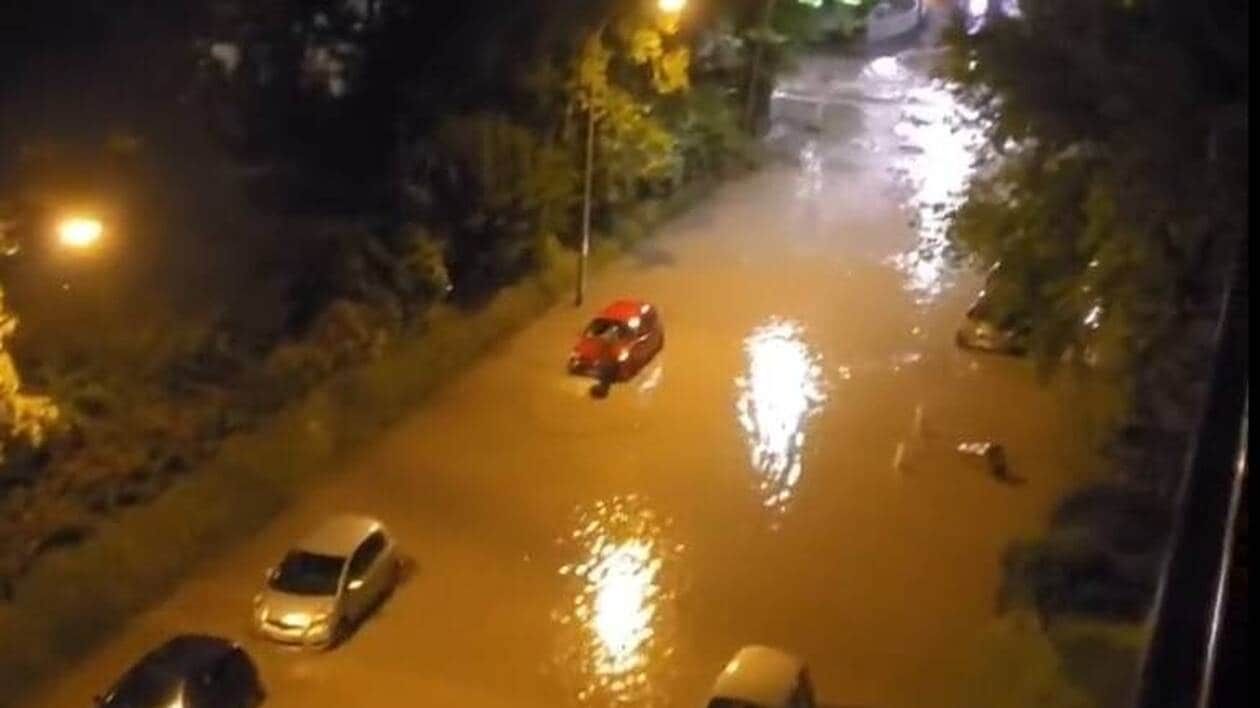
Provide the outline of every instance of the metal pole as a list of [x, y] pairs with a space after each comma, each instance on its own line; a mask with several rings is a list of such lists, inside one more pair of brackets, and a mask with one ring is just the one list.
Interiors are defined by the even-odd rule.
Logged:
[[585, 287], [587, 263], [590, 247], [590, 230], [592, 207], [593, 156], [596, 121], [593, 107], [588, 104], [587, 109], [587, 130], [585, 154], [584, 185], [581, 242], [578, 258], [578, 265], [575, 298], [575, 306], [581, 306], [583, 302]]
[[[583, 304], [590, 243], [590, 228], [592, 215], [594, 142], [596, 123], [596, 119], [592, 97], [588, 93], [586, 102], [587, 120], [587, 130], [585, 151], [584, 182], [581, 240], [578, 256], [578, 268], [574, 304], [579, 307]], [[608, 24], [607, 18], [596, 29], [593, 36], [593, 41], [602, 43], [602, 36]]]

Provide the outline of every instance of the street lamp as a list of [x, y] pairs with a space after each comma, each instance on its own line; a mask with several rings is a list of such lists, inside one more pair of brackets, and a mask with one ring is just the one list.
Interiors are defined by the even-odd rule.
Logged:
[[76, 250], [83, 250], [91, 248], [99, 242], [104, 230], [103, 224], [99, 219], [81, 216], [66, 217], [57, 223], [56, 230], [58, 240], [62, 246]]
[[[592, 206], [592, 182], [596, 120], [594, 108], [588, 95], [587, 106], [587, 130], [585, 152], [581, 242], [578, 257], [578, 267], [574, 306], [581, 306], [584, 298], [587, 264], [590, 248], [590, 230]], [[685, 8], [687, 0], [656, 0], [656, 8], [664, 16], [671, 17], [680, 14]], [[592, 36], [598, 42], [609, 22], [603, 21]]]

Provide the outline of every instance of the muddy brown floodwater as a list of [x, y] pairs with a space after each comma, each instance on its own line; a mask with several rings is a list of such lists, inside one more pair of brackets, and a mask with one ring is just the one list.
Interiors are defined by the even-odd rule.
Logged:
[[[953, 126], [958, 107], [920, 73], [931, 53], [896, 57], [808, 60], [778, 90], [768, 145], [778, 159], [665, 228], [661, 237], [594, 279], [591, 305], [625, 295], [652, 300], [663, 314], [668, 344], [653, 365], [600, 400], [588, 395], [589, 382], [562, 374], [567, 350], [589, 313], [560, 305], [439, 393], [355, 460], [356, 471], [320, 488], [241, 547], [201, 568], [159, 606], [143, 614], [30, 705], [83, 706], [140, 654], [174, 632], [204, 631], [242, 638], [259, 662], [274, 707], [421, 706], [699, 706], [723, 663], [743, 644], [766, 642], [806, 658], [825, 703], [883, 708], [939, 706], [973, 635], [992, 617], [1001, 550], [1012, 538], [1037, 532], [1055, 500], [1081, 479], [1089, 460], [1068, 391], [1039, 386], [1025, 362], [958, 352], [952, 334], [979, 282], [945, 258], [943, 211], [966, 179], [974, 136]], [[343, 647], [323, 655], [292, 653], [247, 637], [250, 602], [269, 566], [310, 523], [341, 509], [367, 512], [385, 520], [417, 565], [409, 581]], [[955, 447], [974, 440], [999, 441], [1021, 485], [1002, 484]]]

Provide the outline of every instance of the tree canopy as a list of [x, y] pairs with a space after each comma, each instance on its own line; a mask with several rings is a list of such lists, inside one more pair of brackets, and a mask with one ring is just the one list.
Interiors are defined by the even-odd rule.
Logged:
[[1247, 8], [1245, 2], [1186, 3], [1175, 0], [1025, 0], [1020, 15], [994, 22], [968, 35], [960, 26], [953, 34], [948, 75], [987, 124], [991, 140], [988, 158], [954, 224], [954, 238], [988, 264], [1002, 263], [994, 277], [1006, 311], [1026, 319], [1034, 329], [1036, 352], [1048, 367], [1070, 352], [1092, 351], [1121, 370], [1133, 370], [1179, 335], [1189, 315], [1210, 307], [1221, 291], [1223, 270], [1247, 235]]

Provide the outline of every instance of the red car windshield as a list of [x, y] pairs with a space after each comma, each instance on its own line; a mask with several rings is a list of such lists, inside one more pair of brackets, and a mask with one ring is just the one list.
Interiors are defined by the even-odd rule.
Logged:
[[584, 333], [584, 337], [599, 339], [609, 342], [613, 342], [628, 338], [630, 333], [626, 325], [618, 321], [602, 318], [597, 318], [590, 323]]

